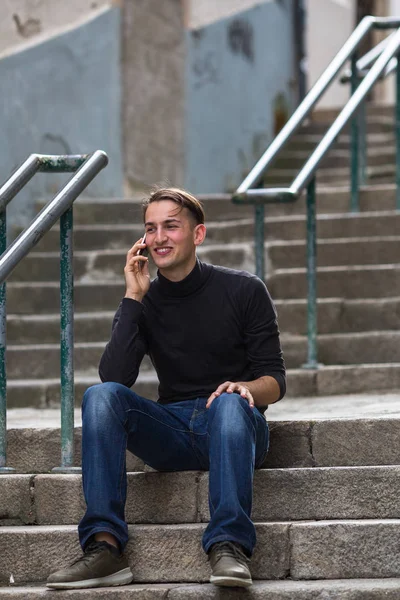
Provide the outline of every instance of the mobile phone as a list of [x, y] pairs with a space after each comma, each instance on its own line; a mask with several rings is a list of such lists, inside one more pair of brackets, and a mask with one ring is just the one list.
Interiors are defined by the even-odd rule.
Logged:
[[[137, 255], [145, 255], [147, 252], [147, 248], [142, 248], [138, 250]], [[145, 232], [141, 243], [146, 243], [146, 234]]]

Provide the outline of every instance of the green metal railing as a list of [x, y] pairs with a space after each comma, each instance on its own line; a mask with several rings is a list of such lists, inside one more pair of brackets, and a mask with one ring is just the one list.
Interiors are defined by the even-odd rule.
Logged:
[[[55, 223], [60, 219], [60, 299], [61, 357], [61, 466], [52, 470], [59, 472], [74, 472], [81, 469], [73, 467], [74, 447], [74, 397], [73, 332], [73, 243], [72, 239], [73, 219], [72, 206], [74, 201], [94, 178], [108, 163], [108, 156], [102, 151], [98, 150], [91, 154], [55, 156], [32, 154], [0, 189], [0, 373], [0, 474], [14, 472], [13, 468], [6, 466], [7, 433], [6, 336], [6, 279], [24, 256], [29, 252]], [[7, 248], [6, 235], [6, 206], [33, 176], [37, 172], [75, 172], [58, 194], [43, 208], [24, 232]]]
[[[360, 160], [360, 139], [366, 141], [365, 116], [361, 118], [365, 110], [365, 100], [370, 90], [380, 78], [388, 74], [393, 67], [393, 59], [400, 53], [400, 18], [384, 18], [368, 16], [363, 19], [277, 136], [232, 197], [234, 204], [255, 204], [255, 237], [256, 273], [260, 278], [264, 279], [264, 212], [265, 204], [279, 202], [295, 202], [306, 189], [307, 205], [307, 282], [308, 288], [307, 327], [308, 349], [307, 361], [304, 368], [318, 369], [317, 342], [316, 218], [315, 210], [316, 188], [316, 174], [321, 162], [333, 145], [346, 124], [352, 119], [351, 134], [351, 211], [359, 211], [358, 199], [360, 182], [365, 181], [366, 173], [366, 160]], [[347, 103], [314, 151], [289, 188], [256, 188], [279, 153], [308, 116], [315, 105], [349, 59], [351, 60], [352, 93]], [[357, 48], [372, 28], [381, 29], [397, 29], [383, 44], [379, 45], [364, 64], [364, 68], [374, 63], [361, 81], [358, 75]], [[397, 62], [397, 97], [395, 113], [396, 122], [395, 127], [397, 155], [396, 159], [397, 209], [400, 210], [400, 69]], [[365, 123], [360, 128], [360, 121]]]

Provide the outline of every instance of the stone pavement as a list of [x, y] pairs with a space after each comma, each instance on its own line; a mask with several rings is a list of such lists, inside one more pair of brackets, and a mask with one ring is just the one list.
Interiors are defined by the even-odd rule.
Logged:
[[[384, 418], [391, 417], [400, 418], [400, 393], [377, 393], [329, 396], [286, 398], [269, 408], [267, 412], [267, 421], [306, 420], [314, 419], [367, 418]], [[60, 409], [44, 409], [24, 408], [22, 409], [9, 409], [7, 415], [7, 429], [26, 428], [56, 428], [60, 426]], [[75, 409], [75, 425], [81, 427], [80, 409]]]

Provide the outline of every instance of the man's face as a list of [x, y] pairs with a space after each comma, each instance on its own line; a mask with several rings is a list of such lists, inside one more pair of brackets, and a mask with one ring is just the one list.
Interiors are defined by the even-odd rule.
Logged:
[[196, 246], [201, 242], [203, 238], [199, 241], [199, 235], [201, 228], [205, 229], [203, 225], [195, 225], [187, 208], [182, 209], [175, 202], [168, 200], [163, 200], [150, 203], [146, 211], [145, 218], [146, 243], [149, 252], [155, 264], [159, 268], [161, 273], [184, 270], [187, 266], [192, 264], [195, 257]]

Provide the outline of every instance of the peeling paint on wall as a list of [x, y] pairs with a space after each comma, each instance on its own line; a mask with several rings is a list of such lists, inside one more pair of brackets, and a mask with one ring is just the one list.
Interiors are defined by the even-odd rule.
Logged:
[[254, 63], [254, 31], [251, 23], [247, 20], [242, 18], [232, 20], [228, 27], [228, 45], [231, 51], [236, 54], [242, 54], [249, 62]]

